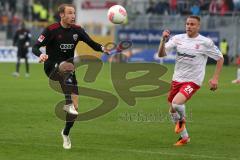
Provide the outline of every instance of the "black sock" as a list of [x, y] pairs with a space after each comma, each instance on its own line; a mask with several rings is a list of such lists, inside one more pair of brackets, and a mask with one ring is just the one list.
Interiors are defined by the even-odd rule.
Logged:
[[16, 68], [16, 72], [19, 73], [20, 63], [20, 58], [18, 56], [17, 61]]
[[72, 127], [74, 123], [75, 122], [66, 122], [64, 130], [63, 131], [64, 136], [65, 135], [69, 135], [70, 130]]
[[[65, 94], [65, 100], [66, 102], [65, 103], [66, 105], [71, 104], [73, 103], [71, 98], [71, 94]], [[66, 118], [67, 120], [67, 115]]]
[[75, 120], [77, 117], [78, 116], [74, 115], [67, 114], [66, 117], [66, 122], [64, 130], [63, 131], [64, 136], [65, 135], [69, 135], [70, 129], [71, 129], [73, 125]]
[[28, 60], [29, 59], [25, 58], [25, 63], [26, 69], [26, 73], [29, 74], [29, 65]]

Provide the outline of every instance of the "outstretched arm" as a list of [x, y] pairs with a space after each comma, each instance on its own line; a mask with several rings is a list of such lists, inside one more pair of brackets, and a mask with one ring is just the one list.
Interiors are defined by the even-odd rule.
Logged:
[[218, 81], [220, 73], [221, 72], [224, 60], [222, 57], [218, 60], [217, 61], [217, 62], [214, 74], [213, 75], [213, 76], [209, 81], [210, 90], [215, 91], [217, 89], [218, 85]]
[[166, 40], [169, 36], [170, 35], [170, 31], [168, 30], [164, 30], [162, 34], [162, 39], [161, 37], [160, 44], [158, 50], [158, 57], [162, 57], [166, 56], [165, 46]]
[[83, 41], [89, 46], [96, 51], [98, 51], [103, 52], [104, 50], [104, 49], [101, 44], [98, 43], [91, 39], [91, 37], [86, 33], [84, 29], [80, 28], [80, 33], [81, 37], [80, 35], [82, 41]]

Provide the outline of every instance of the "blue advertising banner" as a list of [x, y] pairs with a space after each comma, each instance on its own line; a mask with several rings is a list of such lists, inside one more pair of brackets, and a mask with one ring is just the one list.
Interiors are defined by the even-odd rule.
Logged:
[[[117, 33], [117, 38], [119, 41], [126, 40], [130, 40], [135, 44], [142, 44], [157, 45], [159, 44], [163, 30], [146, 30], [128, 29], [119, 29]], [[199, 33], [202, 34], [204, 36], [211, 38], [218, 47], [220, 40], [219, 32], [207, 32], [204, 31]], [[178, 34], [184, 33], [184, 31], [171, 31], [171, 36]]]
[[[117, 36], [118, 41], [128, 40], [132, 40], [134, 48], [139, 48], [137, 52], [135, 52], [129, 57], [128, 58], [128, 62], [147, 62], [168, 63], [175, 63], [175, 54], [174, 52], [163, 58], [159, 58], [156, 53], [159, 45], [162, 33], [163, 30], [147, 30], [127, 29], [120, 29], [122, 30], [118, 30], [118, 32]], [[218, 47], [220, 40], [219, 32], [200, 32], [201, 35], [208, 37], [213, 40]], [[178, 34], [184, 33], [184, 31], [171, 31], [171, 36]], [[154, 46], [150, 49], [146, 49], [141, 46], [149, 46]]]
[[[17, 48], [12, 46], [0, 46], [0, 62], [16, 62], [17, 60]], [[29, 48], [27, 56], [28, 56], [28, 61], [31, 63], [37, 63], [38, 61], [38, 57], [37, 57], [34, 55], [33, 54], [31, 50], [31, 48]]]

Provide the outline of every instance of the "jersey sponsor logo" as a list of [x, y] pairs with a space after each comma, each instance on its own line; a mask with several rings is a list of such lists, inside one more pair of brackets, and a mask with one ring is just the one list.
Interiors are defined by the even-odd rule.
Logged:
[[78, 38], [78, 34], [74, 34], [73, 37], [73, 38], [75, 42]]
[[60, 49], [64, 50], [73, 49], [74, 48], [74, 44], [61, 44], [60, 47]]
[[176, 42], [177, 45], [182, 45], [182, 43]]
[[42, 41], [46, 38], [44, 37], [46, 36], [40, 35], [38, 39], [39, 42], [44, 42]]
[[191, 58], [195, 58], [196, 56], [195, 55], [191, 55], [184, 53], [177, 52], [178, 57], [179, 56]]

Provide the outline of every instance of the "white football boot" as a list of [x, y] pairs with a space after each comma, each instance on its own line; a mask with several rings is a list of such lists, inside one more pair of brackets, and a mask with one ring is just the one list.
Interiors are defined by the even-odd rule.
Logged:
[[71, 141], [69, 136], [63, 134], [63, 130], [62, 129], [61, 133], [63, 140], [63, 148], [66, 149], [71, 149]]
[[18, 72], [14, 72], [13, 71], [12, 76], [17, 77], [21, 76], [20, 75]]
[[79, 114], [75, 108], [73, 104], [67, 104], [69, 105], [64, 105], [63, 110], [70, 114], [74, 115], [78, 115]]

